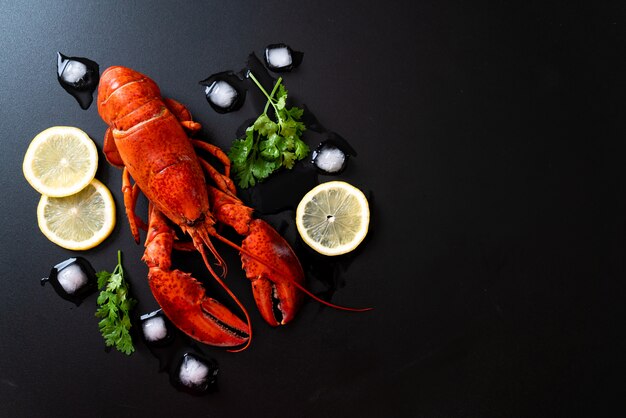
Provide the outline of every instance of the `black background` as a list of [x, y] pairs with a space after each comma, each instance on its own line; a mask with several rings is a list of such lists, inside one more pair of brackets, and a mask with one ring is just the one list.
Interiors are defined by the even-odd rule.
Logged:
[[[526, 2], [520, 7], [503, 2], [437, 1], [392, 2], [286, 1], [244, 2], [1, 2], [1, 7], [0, 105], [2, 250], [0, 268], [0, 415], [15, 417], [210, 416], [335, 417], [423, 416], [427, 417], [604, 416], [624, 393], [624, 291], [625, 211], [624, 136], [625, 6], [582, 6], [569, 3]], [[252, 308], [252, 298], [234, 251], [219, 246], [231, 268], [228, 283], [250, 309], [256, 336], [250, 349], [237, 355], [209, 348], [221, 368], [218, 392], [199, 398], [175, 391], [151, 354], [140, 341], [133, 356], [105, 352], [94, 315], [95, 295], [77, 308], [38, 283], [54, 264], [75, 254], [46, 241], [36, 223], [37, 194], [22, 177], [21, 164], [30, 139], [52, 125], [74, 125], [86, 131], [101, 148], [105, 127], [94, 106], [85, 112], [56, 82], [56, 52], [93, 59], [102, 67], [125, 65], [146, 73], [159, 83], [164, 94], [185, 103], [203, 126], [202, 137], [228, 150], [238, 125], [255, 114], [248, 110], [220, 116], [209, 107], [197, 82], [216, 72], [242, 68], [249, 53], [281, 41], [305, 53], [302, 66], [284, 78], [293, 99], [306, 104], [326, 126], [344, 135], [359, 153], [341, 177], [371, 193], [372, 220], [369, 238], [342, 276], [332, 302], [354, 306], [374, 306], [376, 310], [363, 314], [341, 313], [308, 300], [293, 325], [271, 330]], [[97, 176], [114, 192], [119, 214], [115, 231], [101, 246], [83, 253], [97, 270], [114, 268], [117, 248], [123, 250], [125, 267], [142, 313], [156, 308], [145, 279], [147, 269], [140, 259], [144, 247], [133, 244], [122, 210], [120, 172], [101, 162]]]

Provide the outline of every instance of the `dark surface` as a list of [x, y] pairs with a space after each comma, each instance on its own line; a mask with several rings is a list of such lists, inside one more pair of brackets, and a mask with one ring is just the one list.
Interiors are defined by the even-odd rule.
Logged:
[[[538, 2], [520, 7], [452, 1], [372, 4], [333, 1], [199, 2], [165, 2], [141, 6], [119, 1], [95, 6], [94, 2], [1, 2], [0, 33], [3, 49], [0, 64], [1, 217], [2, 227], [0, 326], [0, 415], [13, 417], [210, 416], [335, 417], [423, 416], [428, 417], [605, 416], [623, 392], [626, 179], [622, 162], [624, 158], [625, 15], [623, 6], [596, 8]], [[126, 65], [148, 74], [161, 85], [163, 93], [187, 104], [203, 128], [202, 137], [227, 149], [239, 124], [255, 115], [245, 110], [220, 116], [209, 107], [197, 82], [216, 72], [241, 69], [249, 53], [279, 41], [305, 53], [301, 67], [284, 78], [293, 98], [309, 107], [324, 125], [344, 136], [359, 153], [340, 177], [370, 192], [372, 219], [370, 237], [340, 278], [340, 288], [333, 294], [333, 303], [377, 308], [363, 315], [335, 311], [308, 300], [293, 324], [278, 330], [265, 326], [257, 313], [234, 251], [219, 247], [231, 267], [228, 282], [250, 309], [256, 336], [250, 349], [238, 354], [208, 349], [220, 366], [219, 391], [199, 398], [175, 391], [142, 341], [132, 357], [104, 350], [95, 316], [95, 294], [77, 308], [38, 283], [54, 264], [75, 254], [47, 242], [36, 226], [38, 195], [22, 177], [21, 164], [28, 142], [40, 131], [56, 124], [83, 128], [101, 148], [105, 127], [94, 106], [85, 112], [58, 84], [55, 72], [57, 52], [94, 59], [102, 70], [111, 65]], [[113, 191], [120, 214], [113, 235], [97, 248], [83, 253], [97, 270], [114, 268], [117, 249], [123, 249], [125, 266], [142, 314], [157, 308], [147, 286], [141, 246], [134, 245], [122, 212], [119, 171], [102, 162], [97, 175]], [[319, 281], [309, 279], [311, 288], [323, 288]]]

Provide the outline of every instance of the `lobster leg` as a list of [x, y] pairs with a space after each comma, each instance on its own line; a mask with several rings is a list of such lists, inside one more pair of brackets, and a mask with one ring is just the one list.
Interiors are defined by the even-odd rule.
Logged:
[[211, 165], [205, 160], [200, 157], [197, 158], [199, 162], [205, 171], [205, 172], [215, 183], [218, 189], [224, 192], [233, 196], [236, 196], [236, 187], [231, 178], [220, 173]]
[[217, 220], [232, 227], [240, 234], [245, 236], [241, 248], [241, 254], [242, 266], [246, 273], [246, 277], [251, 280], [253, 294], [258, 308], [265, 321], [272, 326], [285, 325], [295, 317], [302, 300], [302, 293], [299, 289], [304, 285], [304, 273], [297, 257], [287, 242], [270, 226], [262, 220], [252, 218], [252, 209], [246, 206], [237, 198], [223, 192], [212, 186], [208, 186], [208, 193], [212, 208]]
[[184, 105], [177, 101], [173, 99], [169, 98], [164, 98], [163, 101], [167, 108], [174, 114], [181, 124], [190, 135], [197, 133], [201, 128], [201, 124], [196, 122], [192, 120], [191, 113]]
[[122, 189], [126, 214], [129, 221], [131, 232], [136, 243], [139, 243], [139, 237], [138, 226], [145, 230], [147, 227], [143, 221], [136, 215], [135, 210], [136, 204], [140, 189], [136, 184], [132, 186], [130, 175], [120, 155], [110, 128], [108, 128], [105, 134], [103, 152], [108, 162], [117, 167], [123, 169], [122, 180]]
[[145, 225], [138, 217], [135, 212], [136, 204], [139, 192], [139, 188], [135, 185], [131, 185], [131, 177], [126, 167], [124, 166], [122, 178], [122, 189], [124, 200], [125, 209], [132, 235], [136, 243], [139, 243], [139, 239], [138, 224], [142, 226], [143, 229], [147, 229]]
[[105, 133], [103, 149], [103, 152], [108, 162], [116, 167], [120, 168], [124, 167], [124, 163], [120, 155], [118, 150], [112, 133], [111, 128], [108, 128]]
[[[221, 148], [203, 141], [190, 139], [195, 149], [201, 149], [216, 157], [224, 167], [224, 174], [220, 173], [205, 160], [198, 156], [199, 161], [208, 175], [213, 179], [221, 190], [226, 192], [226, 190], [236, 196], [236, 188], [233, 182], [230, 178], [230, 171], [231, 161]], [[166, 106], [178, 120], [188, 133], [192, 136], [201, 129], [201, 125], [192, 120], [191, 112], [182, 103], [170, 98], [164, 98], [163, 101]]]
[[[216, 169], [205, 160], [198, 156], [198, 159], [205, 171], [215, 182], [222, 191], [229, 192], [236, 196], [236, 188], [230, 176], [230, 169], [231, 163], [228, 157], [221, 148], [203, 141], [190, 139], [191, 143], [193, 144], [194, 148], [201, 149], [216, 157], [224, 167], [224, 174], [219, 173]], [[192, 136], [201, 129], [201, 125], [193, 120], [190, 112], [182, 103], [170, 98], [165, 98], [164, 102], [166, 106], [178, 120], [188, 133]]]
[[249, 340], [250, 330], [247, 324], [228, 310], [225, 306], [214, 299], [206, 296], [205, 291], [201, 284], [189, 274], [176, 269], [172, 271], [170, 255], [174, 244], [175, 233], [164, 215], [150, 204], [149, 228], [143, 259], [149, 267], [148, 280], [153, 294], [166, 316], [182, 331], [194, 339], [210, 345], [228, 347], [240, 346]]
[[220, 148], [216, 146], [203, 141], [196, 140], [192, 140], [194, 147], [199, 148], [206, 151], [217, 158], [224, 166], [224, 174], [226, 177], [230, 177], [230, 172], [231, 162], [229, 158], [225, 152]]

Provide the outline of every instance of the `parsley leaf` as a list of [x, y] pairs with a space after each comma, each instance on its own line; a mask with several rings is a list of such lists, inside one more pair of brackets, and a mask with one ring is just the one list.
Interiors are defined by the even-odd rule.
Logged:
[[98, 287], [101, 291], [97, 299], [98, 308], [95, 314], [96, 317], [101, 318], [98, 325], [101, 333], [105, 341], [106, 346], [112, 346], [122, 353], [129, 355], [135, 351], [130, 333], [131, 323], [129, 313], [135, 305], [136, 301], [128, 295], [129, 288], [127, 283], [124, 279], [124, 274], [121, 262], [121, 251], [118, 250], [118, 263], [115, 269], [112, 273], [105, 271], [97, 272], [97, 277]]
[[[268, 99], [263, 113], [247, 128], [245, 137], [234, 140], [228, 155], [232, 163], [232, 170], [240, 188], [247, 188], [266, 178], [272, 173], [282, 167], [292, 169], [296, 161], [306, 158], [310, 151], [308, 145], [302, 141], [301, 137], [306, 128], [305, 124], [300, 121], [303, 114], [303, 109], [296, 107], [287, 108], [287, 102], [288, 92], [282, 83], [282, 78], [278, 79], [271, 93], [267, 93], [253, 74], [249, 71], [248, 75]], [[267, 114], [271, 105], [274, 111], [274, 120]]]

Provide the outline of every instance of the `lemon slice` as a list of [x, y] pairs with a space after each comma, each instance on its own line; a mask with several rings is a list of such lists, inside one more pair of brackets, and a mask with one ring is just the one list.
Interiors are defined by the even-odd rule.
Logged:
[[23, 172], [26, 179], [36, 190], [42, 194], [54, 197], [68, 196], [76, 193], [88, 185], [95, 175], [98, 164], [98, 156], [95, 144], [86, 133], [76, 127], [62, 126], [56, 126], [47, 129], [38, 134], [31, 142], [26, 152], [23, 163]]
[[94, 247], [101, 243], [112, 231], [115, 225], [115, 205], [111, 194], [107, 187], [94, 178], [87, 186], [77, 193], [66, 197], [50, 197], [42, 194], [37, 211], [38, 223], [41, 231], [49, 240], [62, 247], [71, 250], [86, 250]]
[[370, 215], [368, 201], [362, 192], [357, 188], [343, 181], [331, 181], [316, 186], [303, 197], [296, 210], [296, 226], [302, 238], [308, 245], [321, 254], [332, 256], [346, 253], [355, 249], [367, 235]]

